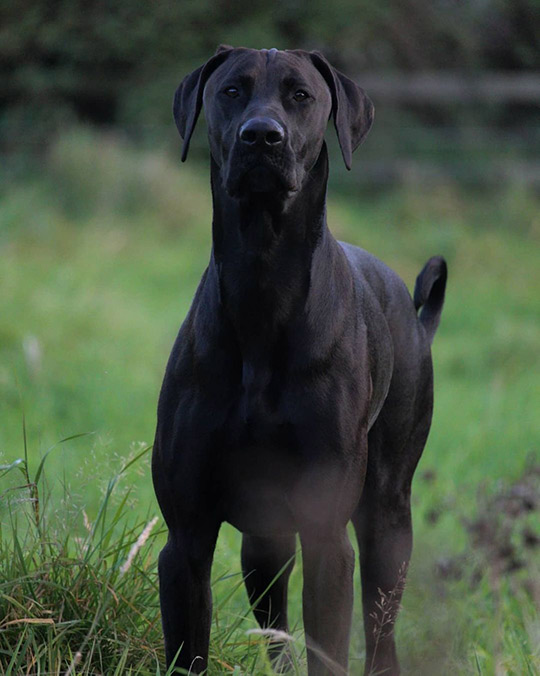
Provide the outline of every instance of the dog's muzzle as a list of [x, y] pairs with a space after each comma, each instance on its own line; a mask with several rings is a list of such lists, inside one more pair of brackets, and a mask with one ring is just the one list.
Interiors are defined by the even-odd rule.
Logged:
[[295, 173], [294, 153], [290, 147], [286, 130], [282, 124], [274, 118], [266, 116], [253, 116], [239, 125], [235, 140], [222, 172], [224, 186], [230, 196], [240, 199], [254, 193], [261, 195], [274, 195], [278, 197], [284, 197], [297, 190], [297, 181]]

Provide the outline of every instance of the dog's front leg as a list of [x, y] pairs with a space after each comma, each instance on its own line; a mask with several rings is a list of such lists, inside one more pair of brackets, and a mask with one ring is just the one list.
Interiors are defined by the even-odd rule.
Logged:
[[168, 542], [160, 554], [159, 561], [160, 601], [165, 642], [166, 660], [168, 668], [174, 661], [175, 666], [188, 670], [192, 673], [199, 673], [205, 669], [207, 665], [212, 606], [210, 582], [211, 564], [219, 527], [205, 527], [170, 530]]
[[313, 530], [300, 534], [302, 548], [304, 575], [303, 598], [303, 613], [308, 653], [308, 676], [343, 676], [347, 674], [348, 656], [353, 600], [354, 553], [347, 534], [346, 527], [342, 526], [338, 531], [330, 533]]

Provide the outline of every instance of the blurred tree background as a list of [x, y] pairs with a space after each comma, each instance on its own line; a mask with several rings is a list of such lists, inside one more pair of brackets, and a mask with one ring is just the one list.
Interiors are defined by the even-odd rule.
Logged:
[[[376, 104], [378, 118], [385, 131], [367, 147], [349, 183], [374, 182], [433, 178], [439, 171], [465, 182], [519, 180], [539, 185], [540, 171], [536, 160], [540, 146], [538, 117], [540, 16], [537, 0], [338, 0], [330, 6], [321, 0], [270, 3], [259, 0], [160, 0], [145, 3], [99, 0], [4, 0], [0, 9], [0, 150], [6, 160], [19, 156], [21, 150], [37, 153], [60, 130], [75, 122], [120, 127], [134, 138], [152, 142], [172, 139], [170, 101], [180, 78], [211, 55], [219, 42], [239, 46], [318, 49], [335, 65], [365, 85]], [[424, 75], [423, 83], [409, 79]], [[204, 145], [199, 133], [199, 149]]]

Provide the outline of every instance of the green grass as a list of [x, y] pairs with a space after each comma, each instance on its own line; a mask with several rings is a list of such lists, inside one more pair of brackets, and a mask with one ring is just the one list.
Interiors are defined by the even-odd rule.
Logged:
[[[211, 216], [208, 179], [159, 150], [143, 152], [115, 138], [78, 130], [55, 143], [36, 175], [3, 191], [0, 207], [0, 405], [0, 520], [0, 674], [64, 672], [82, 645], [82, 656], [74, 674], [164, 673], [156, 589], [156, 557], [165, 535], [161, 517], [127, 572], [120, 569], [143, 529], [159, 512], [152, 493], [146, 448], [152, 442], [157, 396], [168, 353], [209, 255]], [[538, 500], [534, 509], [509, 517], [500, 506], [505, 495], [535, 477], [540, 434], [537, 376], [540, 296], [537, 268], [538, 200], [517, 187], [496, 195], [469, 195], [448, 184], [421, 194], [406, 190], [330, 199], [329, 221], [336, 236], [364, 246], [398, 270], [410, 288], [427, 257], [440, 252], [448, 259], [450, 277], [443, 319], [434, 344], [436, 407], [431, 435], [414, 484], [415, 549], [398, 627], [398, 648], [405, 673], [540, 674], [539, 547], [525, 543], [524, 532], [539, 532]], [[215, 604], [210, 673], [269, 674], [260, 637], [245, 634], [256, 626], [241, 584], [238, 535], [231, 527], [222, 528], [213, 571]], [[495, 539], [508, 539], [523, 567], [506, 573], [493, 547], [477, 539], [468, 524], [487, 518]], [[291, 614], [300, 674], [305, 669], [300, 608], [301, 566], [297, 565], [291, 579]], [[360, 674], [363, 663], [359, 578], [351, 651], [351, 674]], [[39, 471], [41, 459], [58, 440], [83, 434], [53, 448]]]

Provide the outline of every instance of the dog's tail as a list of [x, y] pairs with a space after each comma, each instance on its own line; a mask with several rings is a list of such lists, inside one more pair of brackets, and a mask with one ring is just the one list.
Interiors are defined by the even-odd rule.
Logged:
[[428, 260], [416, 280], [414, 292], [414, 304], [417, 311], [422, 308], [419, 318], [431, 343], [439, 323], [444, 301], [446, 283], [447, 279], [447, 266], [443, 257], [439, 256], [434, 256]]

